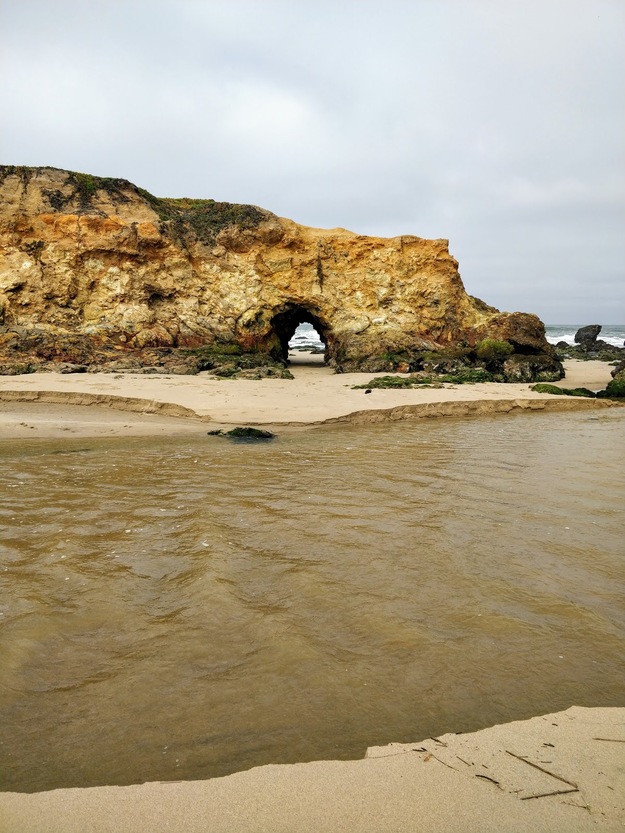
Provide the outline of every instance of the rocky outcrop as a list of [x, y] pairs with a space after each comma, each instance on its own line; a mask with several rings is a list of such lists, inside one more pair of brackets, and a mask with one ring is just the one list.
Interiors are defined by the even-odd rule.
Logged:
[[625, 399], [625, 360], [621, 360], [618, 365], [615, 366], [611, 373], [612, 377], [613, 377], [606, 387], [604, 391], [599, 392], [598, 396], [601, 398]]
[[598, 336], [602, 329], [602, 325], [587, 325], [578, 329], [574, 337], [575, 343], [583, 346], [590, 347], [596, 342]]
[[621, 359], [625, 352], [624, 347], [618, 347], [597, 337], [602, 329], [602, 325], [587, 325], [578, 329], [574, 337], [575, 344], [571, 345], [563, 341], [556, 343], [556, 353], [560, 359], [571, 358], [585, 360], [596, 359], [609, 361]]
[[466, 293], [446, 240], [428, 240], [408, 235], [387, 239], [361, 236], [343, 229], [323, 230], [305, 227], [256, 207], [189, 199], [160, 199], [124, 180], [100, 178], [56, 169], [0, 166], [0, 363], [26, 370], [61, 362], [68, 366], [132, 369], [149, 366], [190, 373], [216, 356], [264, 355], [279, 361], [285, 358], [288, 341], [301, 322], [314, 324], [326, 346], [326, 359], [336, 370], [417, 368], [434, 355], [483, 366], [479, 348], [486, 342], [504, 343], [496, 364], [503, 378], [561, 379], [563, 370], [545, 337], [543, 324], [534, 314], [502, 313]]

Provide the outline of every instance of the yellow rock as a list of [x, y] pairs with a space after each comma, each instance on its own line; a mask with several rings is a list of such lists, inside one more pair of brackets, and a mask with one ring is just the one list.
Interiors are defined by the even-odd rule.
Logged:
[[60, 333], [81, 333], [138, 348], [149, 346], [195, 346], [214, 343], [235, 343], [245, 350], [271, 351], [279, 355], [300, 322], [312, 322], [326, 343], [328, 360], [341, 369], [353, 369], [385, 354], [410, 354], [423, 349], [438, 350], [461, 343], [470, 346], [486, 336], [509, 340], [517, 351], [550, 354], [542, 324], [535, 315], [502, 313], [467, 295], [446, 240], [428, 240], [409, 235], [388, 239], [363, 236], [340, 228], [327, 230], [304, 227], [258, 208], [203, 200], [156, 199], [125, 180], [105, 179], [49, 168], [21, 168], [0, 166], [0, 309], [7, 327], [43, 327]]

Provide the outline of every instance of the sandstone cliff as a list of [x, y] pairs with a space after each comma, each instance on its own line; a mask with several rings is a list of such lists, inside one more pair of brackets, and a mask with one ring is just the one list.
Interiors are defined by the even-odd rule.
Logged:
[[326, 344], [326, 358], [337, 370], [416, 368], [425, 354], [480, 362], [476, 349], [484, 339], [509, 342], [504, 378], [560, 379], [561, 369], [544, 337], [544, 326], [535, 315], [501, 313], [467, 294], [446, 240], [426, 240], [411, 235], [385, 239], [357, 235], [344, 229], [322, 230], [302, 226], [256, 207], [204, 200], [160, 199], [124, 180], [100, 178], [56, 169], [2, 166], [0, 170], [0, 361], [7, 368], [17, 356], [28, 359], [30, 369], [56, 361], [105, 365], [132, 356], [139, 364], [172, 365], [171, 355], [191, 355], [188, 348], [283, 357], [286, 345], [299, 323], [312, 322]]

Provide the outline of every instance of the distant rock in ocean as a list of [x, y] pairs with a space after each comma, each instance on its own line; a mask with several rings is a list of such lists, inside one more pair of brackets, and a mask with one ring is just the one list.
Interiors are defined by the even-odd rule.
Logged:
[[577, 330], [574, 339], [576, 344], [586, 345], [590, 346], [596, 342], [598, 336], [602, 329], [602, 325], [587, 325]]
[[557, 343], [556, 348], [560, 357], [588, 359], [597, 358], [608, 361], [621, 358], [625, 352], [624, 348], [597, 338], [602, 329], [602, 325], [595, 324], [584, 326], [578, 329], [574, 336], [575, 346], [562, 342]]

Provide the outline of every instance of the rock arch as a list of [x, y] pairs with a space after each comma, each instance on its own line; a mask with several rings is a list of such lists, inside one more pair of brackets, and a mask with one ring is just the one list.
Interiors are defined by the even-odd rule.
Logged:
[[273, 315], [270, 322], [271, 326], [270, 339], [279, 341], [279, 354], [275, 357], [288, 361], [288, 345], [298, 326], [303, 323], [309, 323], [314, 327], [327, 349], [328, 343], [331, 339], [331, 325], [315, 308], [305, 304], [289, 303], [284, 309]]

